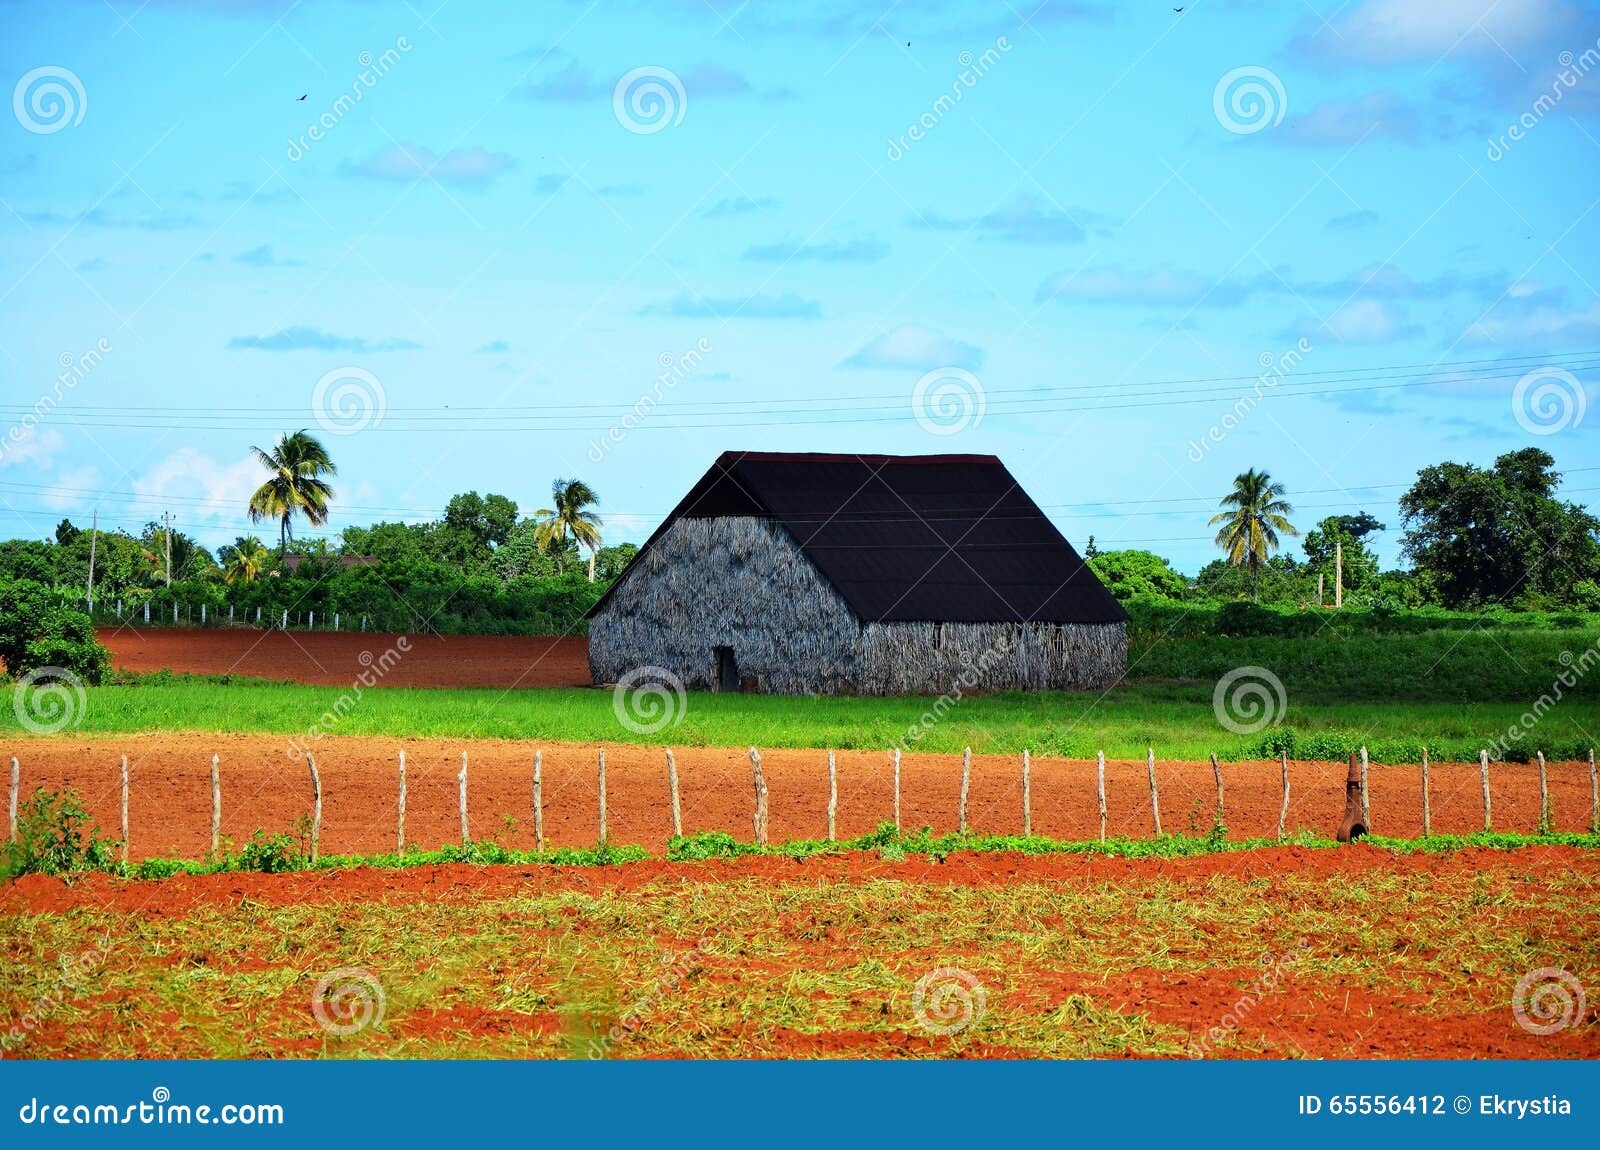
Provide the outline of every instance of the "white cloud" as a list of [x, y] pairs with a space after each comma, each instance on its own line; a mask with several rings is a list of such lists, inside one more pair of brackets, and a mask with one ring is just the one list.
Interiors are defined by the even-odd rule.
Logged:
[[348, 175], [397, 182], [408, 182], [428, 177], [440, 183], [475, 189], [486, 186], [513, 166], [513, 159], [507, 154], [491, 152], [479, 147], [452, 150], [441, 155], [428, 148], [396, 144], [377, 152], [356, 164], [346, 164], [340, 169]]
[[227, 464], [212, 458], [190, 446], [175, 451], [157, 463], [143, 475], [132, 480], [132, 489], [142, 497], [137, 509], [139, 514], [155, 515], [164, 510], [173, 510], [175, 518], [191, 525], [221, 520], [230, 525], [244, 523], [249, 496], [262, 482], [262, 473], [259, 463], [249, 456]]
[[97, 487], [100, 475], [93, 465], [79, 468], [63, 469], [57, 473], [53, 485], [58, 489], [41, 493], [40, 499], [45, 506], [58, 510], [65, 510], [94, 503], [94, 498], [80, 493]]
[[47, 427], [41, 428], [23, 424], [16, 424], [0, 432], [0, 468], [27, 463], [35, 468], [42, 468], [65, 447], [65, 441], [59, 432]]
[[955, 367], [967, 370], [977, 370], [985, 357], [982, 348], [948, 337], [939, 332], [916, 325], [903, 325], [872, 340], [839, 365], [843, 367], [905, 369], [924, 371], [942, 367]]
[[1422, 62], [1430, 64], [1444, 57], [1491, 57], [1508, 53], [1517, 58], [1573, 25], [1575, 13], [1569, 6], [1543, 0], [1409, 0], [1367, 0], [1341, 21], [1306, 38], [1306, 42], [1319, 55], [1380, 65]]
[[1047, 278], [1038, 290], [1038, 299], [1066, 300], [1083, 303], [1139, 304], [1150, 305], [1234, 306], [1242, 302], [1248, 292], [1244, 287], [1169, 268], [1158, 268], [1149, 272], [1126, 272], [1114, 266], [1074, 272], [1063, 272]]
[[1362, 299], [1351, 302], [1337, 310], [1324, 321], [1322, 328], [1342, 343], [1374, 343], [1385, 342], [1409, 334], [1414, 330], [1404, 325], [1404, 316], [1383, 301], [1375, 299]]

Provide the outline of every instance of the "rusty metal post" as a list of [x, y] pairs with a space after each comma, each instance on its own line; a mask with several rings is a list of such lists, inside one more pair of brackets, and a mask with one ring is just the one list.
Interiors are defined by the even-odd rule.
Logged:
[[1362, 800], [1363, 795], [1361, 767], [1355, 754], [1350, 754], [1349, 759], [1346, 788], [1346, 809], [1344, 818], [1336, 834], [1337, 842], [1348, 843], [1367, 835], [1367, 827], [1363, 821]]

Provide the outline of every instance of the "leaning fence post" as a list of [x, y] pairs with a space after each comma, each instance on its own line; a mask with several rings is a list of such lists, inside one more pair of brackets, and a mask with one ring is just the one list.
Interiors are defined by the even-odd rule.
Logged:
[[314, 866], [319, 856], [320, 835], [322, 819], [322, 793], [319, 774], [313, 755], [308, 752], [306, 756], [313, 789], [313, 811], [310, 838], [310, 861]]
[[532, 799], [533, 803], [535, 846], [536, 851], [542, 853], [545, 847], [542, 799], [542, 750], [536, 750], [533, 769]]
[[1153, 747], [1148, 747], [1147, 752], [1147, 770], [1154, 822], [1155, 834], [1159, 839], [1162, 833]]
[[1103, 844], [1106, 840], [1107, 826], [1107, 815], [1105, 781], [1105, 757], [1103, 751], [1097, 751], [1097, 785], [1099, 820], [1099, 839]]
[[834, 750], [828, 750], [829, 797], [827, 812], [827, 837], [829, 842], [836, 842], [837, 786], [836, 756]]
[[1424, 837], [1431, 837], [1431, 803], [1430, 792], [1429, 757], [1427, 749], [1425, 745], [1422, 749], [1422, 799], [1423, 831]]
[[671, 806], [672, 825], [674, 837], [683, 837], [682, 823], [679, 783], [674, 753], [670, 747], [665, 749], [667, 764]]
[[[893, 748], [891, 752], [893, 768], [893, 815], [895, 828], [897, 833], [901, 831], [901, 752], [899, 748]], [[1593, 757], [1591, 751], [1591, 774], [1592, 772]]]
[[211, 824], [211, 852], [213, 856], [218, 855], [220, 843], [220, 827], [221, 799], [219, 765], [219, 755], [213, 754], [211, 762], [211, 779], [212, 801]]
[[606, 778], [605, 749], [601, 747], [598, 752], [598, 801], [599, 840], [602, 845], [607, 841], [608, 833]]
[[20, 774], [18, 760], [14, 755], [11, 759], [11, 768], [9, 786], [9, 841], [15, 841], [18, 837], [18, 798]]
[[1286, 824], [1290, 801], [1290, 781], [1286, 750], [1280, 750], [1282, 794], [1282, 801], [1277, 829], [1277, 840], [1282, 843], [1285, 839]]
[[459, 812], [462, 843], [465, 848], [470, 844], [468, 816], [468, 754], [464, 750], [461, 754], [461, 767], [458, 775], [459, 793]]
[[1591, 818], [1590, 827], [1591, 833], [1600, 834], [1600, 776], [1597, 776], [1595, 753], [1591, 747], [1588, 752], [1588, 764], [1591, 787]]
[[403, 855], [405, 847], [406, 782], [406, 766], [405, 751], [401, 749], [398, 756], [398, 778], [399, 784], [397, 826], [397, 855]]
[[1030, 753], [1026, 747], [1022, 753], [1022, 798], [1023, 832], [1024, 837], [1031, 837], [1031, 805], [1030, 782]]
[[1212, 752], [1209, 756], [1215, 780], [1217, 796], [1216, 813], [1216, 820], [1220, 823], [1224, 816], [1224, 787], [1222, 775], [1216, 754]]
[[966, 834], [968, 827], [968, 803], [970, 784], [971, 750], [969, 745], [964, 750], [963, 754], [959, 811], [959, 833]]
[[1551, 831], [1551, 812], [1548, 788], [1546, 760], [1543, 751], [1536, 752], [1539, 771], [1540, 795], [1540, 812], [1537, 834], [1546, 835]]
[[1360, 778], [1362, 813], [1362, 821], [1369, 835], [1372, 827], [1368, 783], [1368, 750], [1363, 744], [1359, 750], [1361, 771]]
[[121, 836], [121, 850], [122, 864], [126, 867], [129, 855], [129, 824], [128, 809], [129, 787], [129, 776], [127, 756], [122, 755], [120, 765], [120, 782], [121, 816], [120, 820]]
[[768, 793], [762, 770], [761, 761], [757, 748], [751, 747], [748, 753], [752, 763], [755, 798], [755, 809], [753, 819], [754, 836], [758, 846], [766, 847], [768, 839]]
[[1484, 819], [1484, 831], [1489, 832], [1492, 828], [1489, 776], [1489, 759], [1486, 749], [1480, 749], [1479, 759]]

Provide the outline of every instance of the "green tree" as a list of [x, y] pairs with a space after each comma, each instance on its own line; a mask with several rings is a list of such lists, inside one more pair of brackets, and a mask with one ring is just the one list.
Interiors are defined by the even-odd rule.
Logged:
[[313, 526], [327, 522], [329, 501], [335, 493], [323, 477], [337, 475], [337, 470], [324, 446], [306, 430], [281, 436], [271, 452], [252, 446], [251, 451], [271, 477], [251, 495], [248, 505], [249, 519], [254, 523], [275, 519], [280, 522], [280, 551], [286, 550], [293, 533], [293, 516], [302, 514]]
[[1367, 513], [1354, 516], [1329, 516], [1304, 536], [1303, 546], [1307, 559], [1307, 566], [1312, 576], [1322, 575], [1328, 588], [1332, 589], [1336, 578], [1336, 560], [1342, 556], [1343, 587], [1352, 592], [1370, 590], [1378, 578], [1379, 564], [1376, 553], [1363, 542], [1368, 533], [1385, 530], [1385, 526]]
[[1292, 506], [1282, 498], [1287, 493], [1284, 485], [1274, 482], [1268, 473], [1251, 469], [1235, 478], [1233, 489], [1219, 502], [1222, 510], [1208, 522], [1212, 525], [1223, 523], [1215, 538], [1215, 544], [1225, 552], [1230, 563], [1247, 571], [1251, 576], [1253, 596], [1259, 600], [1259, 571], [1265, 560], [1278, 550], [1280, 544], [1279, 533], [1293, 536], [1299, 534], [1286, 517], [1293, 512]]
[[252, 535], [236, 539], [235, 543], [219, 549], [218, 556], [222, 563], [224, 580], [228, 583], [253, 583], [265, 573], [271, 563], [271, 553], [260, 539]]
[[1147, 550], [1125, 550], [1101, 551], [1097, 549], [1088, 564], [1117, 600], [1144, 599], [1160, 599], [1175, 600], [1184, 598], [1188, 590], [1188, 580], [1170, 566], [1167, 560]]
[[552, 507], [539, 509], [533, 514], [537, 524], [537, 540], [545, 550], [570, 538], [590, 551], [588, 578], [594, 583], [597, 557], [601, 542], [602, 521], [598, 515], [587, 509], [598, 504], [600, 498], [588, 485], [577, 479], [556, 479], [552, 485]]

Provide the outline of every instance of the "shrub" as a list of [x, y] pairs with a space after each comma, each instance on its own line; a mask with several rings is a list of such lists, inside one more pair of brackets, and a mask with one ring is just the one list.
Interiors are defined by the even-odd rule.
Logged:
[[29, 580], [0, 581], [0, 657], [11, 676], [20, 677], [41, 668], [58, 667], [89, 684], [98, 684], [110, 669], [110, 654], [98, 642], [88, 615], [62, 603], [51, 589]]
[[238, 865], [241, 870], [273, 874], [299, 869], [304, 863], [296, 837], [287, 833], [272, 835], [258, 828], [238, 856]]
[[112, 866], [115, 841], [100, 838], [98, 827], [91, 822], [77, 792], [70, 788], [60, 792], [38, 788], [19, 811], [17, 838], [6, 845], [0, 857], [0, 877], [11, 878], [30, 873], [57, 875], [89, 870], [109, 870]]

